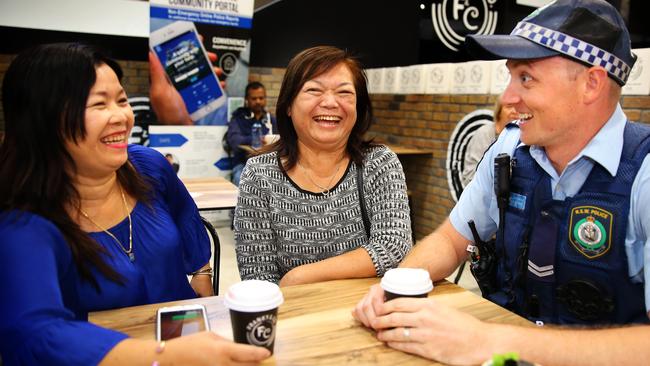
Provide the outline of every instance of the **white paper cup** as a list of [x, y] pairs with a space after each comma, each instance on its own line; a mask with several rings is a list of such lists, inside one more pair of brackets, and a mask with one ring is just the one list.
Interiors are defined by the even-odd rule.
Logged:
[[276, 284], [270, 282], [257, 280], [247, 280], [231, 285], [225, 296], [224, 303], [229, 308], [234, 341], [238, 343], [242, 343], [265, 347], [272, 353], [275, 340], [278, 307], [283, 303], [282, 292]]
[[434, 288], [428, 272], [426, 270], [417, 268], [395, 268], [386, 272], [381, 281], [381, 286], [385, 292], [385, 302], [398, 297], [412, 297], [423, 298], [427, 297], [429, 292]]

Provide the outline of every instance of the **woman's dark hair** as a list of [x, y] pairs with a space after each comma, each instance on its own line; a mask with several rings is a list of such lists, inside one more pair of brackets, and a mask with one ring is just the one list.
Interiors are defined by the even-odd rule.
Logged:
[[[124, 284], [124, 279], [102, 257], [108, 253], [73, 221], [66, 209], [79, 207], [80, 197], [72, 182], [76, 168], [74, 160], [66, 149], [66, 141], [76, 142], [85, 138], [85, 110], [89, 92], [96, 80], [96, 67], [104, 64], [110, 67], [121, 80], [122, 70], [118, 64], [90, 46], [73, 43], [36, 46], [18, 55], [8, 68], [2, 86], [3, 104], [5, 120], [5, 137], [0, 149], [0, 211], [14, 210], [27, 211], [40, 215], [55, 224], [64, 236], [70, 248], [81, 277], [89, 281], [100, 291], [98, 283], [91, 273], [91, 266], [95, 267], [110, 280]], [[139, 200], [147, 200], [150, 187], [128, 162], [117, 170], [117, 179], [127, 192]]]
[[362, 164], [364, 152], [371, 142], [363, 139], [364, 135], [370, 127], [373, 121], [371, 100], [368, 93], [366, 76], [360, 63], [347, 52], [338, 48], [329, 46], [317, 46], [298, 53], [289, 63], [283, 79], [276, 107], [276, 111], [279, 133], [281, 137], [277, 142], [269, 147], [270, 151], [275, 149], [283, 160], [284, 169], [288, 170], [295, 166], [298, 159], [298, 152], [297, 135], [290, 116], [288, 112], [293, 102], [303, 86], [307, 81], [327, 72], [340, 64], [344, 64], [351, 72], [356, 93], [356, 101], [357, 119], [349, 137], [346, 148], [347, 152], [355, 163]]

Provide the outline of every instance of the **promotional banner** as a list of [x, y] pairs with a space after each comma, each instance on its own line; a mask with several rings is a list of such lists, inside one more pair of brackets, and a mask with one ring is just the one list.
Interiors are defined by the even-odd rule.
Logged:
[[383, 77], [382, 90], [384, 93], [393, 94], [399, 91], [399, 80], [398, 76], [401, 72], [400, 67], [393, 67], [384, 69], [383, 73]]
[[229, 176], [230, 163], [221, 143], [222, 137], [226, 130], [226, 126], [165, 126], [155, 125], [149, 127], [149, 147], [153, 148], [163, 154], [174, 168], [180, 178], [193, 178], [223, 176]]
[[[178, 90], [184, 101], [194, 125], [228, 125], [228, 98], [243, 98], [248, 78], [252, 21], [254, 0], [150, 0], [150, 47], [161, 63], [174, 87]], [[216, 65], [223, 70], [222, 79], [227, 82], [224, 90], [219, 84], [219, 80], [212, 69], [210, 59], [215, 53], [217, 58]]]
[[368, 84], [368, 92], [371, 94], [380, 94], [381, 92], [382, 84], [381, 86], [382, 80], [382, 69], [366, 69], [365, 71], [367, 76]]
[[423, 94], [426, 88], [425, 67], [422, 65], [414, 65], [410, 66], [401, 68], [400, 94]]
[[510, 73], [506, 66], [506, 60], [498, 60], [489, 62], [491, 65], [491, 73], [490, 94], [502, 94], [508, 85], [510, 81]]
[[491, 66], [488, 62], [482, 61], [471, 61], [473, 62], [458, 63], [453, 65], [453, 76], [451, 79], [451, 94], [486, 94], [489, 92], [491, 79], [490, 74], [491, 70]]
[[642, 49], [634, 49], [633, 53], [638, 57], [630, 73], [630, 75], [625, 86], [623, 87], [622, 92], [623, 95], [650, 95], [650, 48], [646, 48]]

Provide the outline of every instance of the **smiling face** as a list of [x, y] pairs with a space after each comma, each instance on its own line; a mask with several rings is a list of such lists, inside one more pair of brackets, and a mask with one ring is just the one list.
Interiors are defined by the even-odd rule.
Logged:
[[356, 93], [352, 74], [345, 64], [341, 63], [326, 72], [305, 82], [294, 99], [288, 112], [298, 137], [299, 143], [307, 146], [311, 149], [320, 150], [334, 150], [338, 148], [345, 148], [349, 137], [357, 119], [356, 100]]
[[77, 175], [92, 176], [101, 176], [112, 174], [127, 161], [127, 148], [128, 138], [134, 123], [134, 116], [124, 91], [115, 72], [106, 63], [96, 67], [96, 81], [89, 93], [86, 105], [84, 124], [86, 133], [84, 139], [78, 138], [76, 142], [68, 140], [65, 146], [75, 162]]
[[575, 143], [576, 139], [580, 134], [581, 83], [576, 81], [584, 67], [570, 60], [558, 56], [548, 58], [524, 61], [508, 60], [507, 66], [511, 74], [511, 80], [502, 97], [503, 103], [514, 107], [519, 115], [521, 135], [521, 141], [527, 144], [560, 149]]

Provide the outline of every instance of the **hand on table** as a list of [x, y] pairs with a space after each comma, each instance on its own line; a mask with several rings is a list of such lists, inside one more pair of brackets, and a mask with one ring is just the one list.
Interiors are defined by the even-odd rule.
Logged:
[[172, 363], [185, 365], [255, 365], [272, 355], [266, 348], [234, 343], [211, 332], [207, 331], [181, 337], [168, 341], [162, 356], [166, 354], [173, 357]]
[[[149, 70], [151, 83], [150, 86], [150, 103], [160, 123], [168, 125], [191, 125], [193, 124], [184, 102], [180, 94], [169, 80], [162, 65], [156, 56], [150, 50], [149, 55]], [[216, 61], [217, 55], [208, 51], [208, 56], [212, 62]], [[214, 67], [215, 72], [218, 76], [224, 73], [219, 67]], [[225, 88], [225, 82], [221, 81], [222, 88]]]
[[353, 317], [362, 323], [367, 327], [371, 327], [371, 323], [376, 319], [379, 308], [384, 302], [384, 291], [379, 284], [371, 286], [369, 292], [358, 303], [352, 313]]
[[385, 342], [391, 348], [445, 363], [457, 365], [472, 365], [479, 364], [492, 356], [489, 343], [493, 339], [489, 335], [491, 326], [467, 314], [428, 298], [399, 298], [374, 306], [376, 318], [370, 320], [370, 326], [376, 330], [378, 340]]

